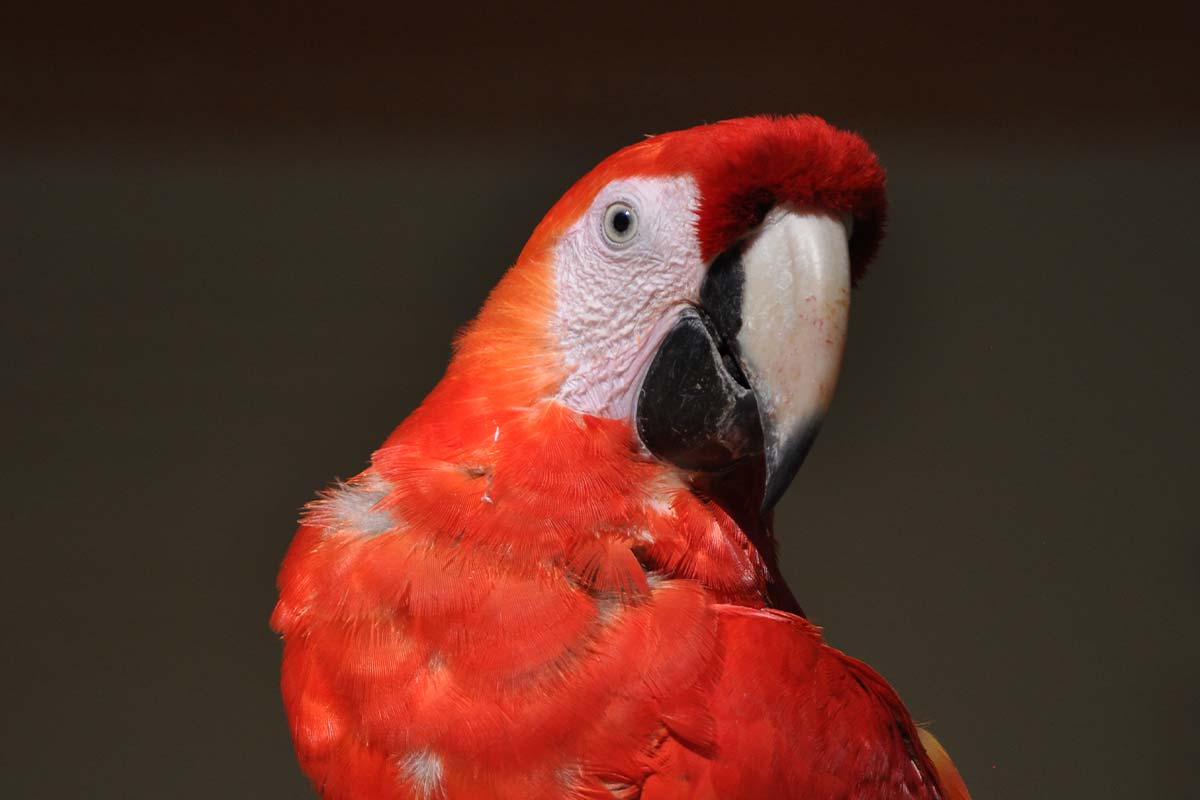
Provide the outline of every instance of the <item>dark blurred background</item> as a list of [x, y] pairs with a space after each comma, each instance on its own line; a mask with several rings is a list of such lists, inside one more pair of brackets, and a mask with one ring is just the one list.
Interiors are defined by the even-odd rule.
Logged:
[[602, 156], [642, 135], [747, 113], [813, 112], [866, 135], [890, 170], [891, 236], [856, 300], [844, 381], [822, 438], [778, 514], [787, 576], [833, 644], [871, 663], [893, 682], [919, 720], [933, 722], [978, 798], [1193, 796], [1200, 774], [1197, 608], [1197, 188], [1200, 160], [1196, 13], [1161, 5], [747, 3], [667, 9], [612, 2], [483, 11], [460, 6], [317, 11], [280, 4], [15, 9], [0, 18], [0, 252], [5, 360], [5, 660], [2, 772], [8, 797], [305, 797], [276, 690], [279, 645], [267, 626], [275, 575], [300, 505], [333, 476], [350, 476], [441, 375], [454, 331], [468, 320], [552, 201]]

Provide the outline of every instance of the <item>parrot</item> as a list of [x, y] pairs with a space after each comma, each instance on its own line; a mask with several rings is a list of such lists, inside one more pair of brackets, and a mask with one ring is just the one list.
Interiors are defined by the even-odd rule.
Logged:
[[272, 626], [282, 640], [281, 692], [299, 765], [321, 797], [329, 799], [672, 798], [969, 798], [964, 782], [936, 738], [915, 723], [892, 687], [868, 665], [831, 647], [803, 611], [781, 574], [773, 509], [803, 462], [832, 399], [843, 355], [851, 294], [880, 245], [887, 214], [884, 169], [863, 138], [812, 115], [741, 117], [645, 138], [603, 159], [552, 206], [455, 343], [446, 373], [352, 478], [334, 482], [306, 506], [280, 570]]

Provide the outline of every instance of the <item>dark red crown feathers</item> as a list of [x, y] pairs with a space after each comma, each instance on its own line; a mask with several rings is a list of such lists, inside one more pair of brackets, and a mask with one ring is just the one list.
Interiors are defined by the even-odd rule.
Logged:
[[691, 173], [697, 181], [702, 199], [697, 229], [705, 261], [725, 250], [760, 223], [771, 207], [783, 203], [844, 213], [855, 219], [850, 244], [853, 280], [859, 281], [876, 252], [883, 235], [887, 211], [885, 172], [866, 142], [856, 134], [837, 129], [814, 115], [780, 117], [757, 116], [730, 120], [664, 135], [659, 156], [661, 166]]

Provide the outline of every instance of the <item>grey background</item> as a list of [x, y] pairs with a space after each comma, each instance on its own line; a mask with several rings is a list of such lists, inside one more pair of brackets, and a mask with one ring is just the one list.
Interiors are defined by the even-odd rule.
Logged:
[[300, 505], [333, 476], [350, 476], [441, 375], [454, 331], [469, 319], [546, 208], [599, 158], [644, 134], [752, 112], [814, 112], [865, 134], [889, 169], [893, 219], [882, 256], [856, 297], [845, 374], [827, 427], [778, 514], [785, 570], [799, 599], [835, 645], [871, 663], [894, 684], [919, 720], [932, 721], [978, 798], [1191, 796], [1198, 774], [1196, 467], [1196, 183], [1200, 179], [1194, 13], [1152, 4], [1121, 8], [1016, 3], [1004, 7], [754, 4], [674, 11], [627, 5], [401, 12], [380, 7], [331, 17], [277, 7], [34, 9], [0, 26], [0, 253], [5, 361], [4, 701], [0, 770], [11, 797], [305, 797], [276, 690], [279, 645], [267, 627], [275, 575]]

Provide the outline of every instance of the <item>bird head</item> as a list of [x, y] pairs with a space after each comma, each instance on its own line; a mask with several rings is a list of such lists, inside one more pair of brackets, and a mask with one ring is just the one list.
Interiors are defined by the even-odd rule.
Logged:
[[812, 116], [741, 118], [647, 138], [606, 158], [567, 192], [539, 224], [519, 258], [460, 341], [459, 360], [477, 362], [472, 374], [503, 372], [511, 403], [552, 399], [583, 415], [626, 422], [634, 450], [689, 473], [723, 473], [746, 463], [760, 463], [762, 510], [769, 510], [783, 493], [809, 449], [834, 392], [845, 342], [851, 287], [862, 275], [881, 239], [886, 211], [883, 170], [863, 139]]

